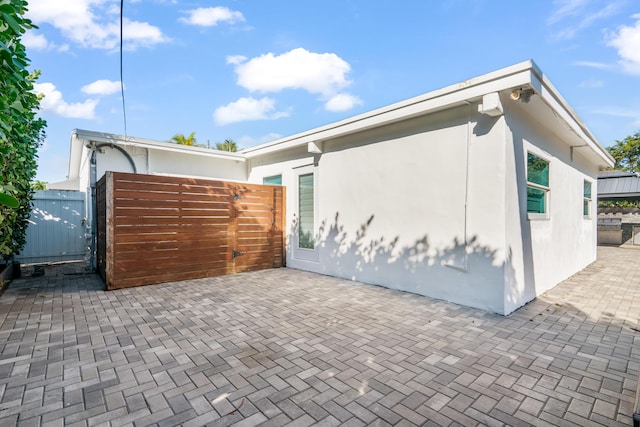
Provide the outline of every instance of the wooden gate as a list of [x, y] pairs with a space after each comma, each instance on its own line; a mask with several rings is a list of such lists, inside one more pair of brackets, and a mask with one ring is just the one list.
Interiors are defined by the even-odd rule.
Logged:
[[144, 285], [198, 278], [284, 266], [284, 211], [285, 187], [195, 179], [111, 172], [107, 172], [97, 185], [97, 259], [98, 271], [105, 281], [108, 290]]

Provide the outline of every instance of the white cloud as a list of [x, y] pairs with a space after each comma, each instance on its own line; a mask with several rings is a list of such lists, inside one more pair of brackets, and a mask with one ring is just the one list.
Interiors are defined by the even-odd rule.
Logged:
[[28, 31], [23, 35], [21, 40], [25, 47], [29, 49], [38, 50], [56, 50], [61, 52], [69, 50], [68, 44], [58, 45], [47, 40], [45, 36], [41, 34], [37, 34], [32, 31]]
[[603, 19], [612, 15], [618, 11], [623, 3], [622, 1], [600, 0], [593, 1], [585, 0], [554, 0], [554, 10], [547, 20], [547, 25], [552, 27], [553, 38], [558, 39], [572, 39], [579, 32], [591, 26], [597, 21]]
[[217, 108], [213, 114], [214, 122], [218, 125], [224, 125], [237, 122], [253, 120], [275, 119], [288, 116], [288, 112], [279, 112], [275, 111], [275, 102], [272, 98], [265, 97], [258, 99], [247, 97]]
[[41, 34], [35, 34], [29, 30], [23, 35], [21, 40], [25, 47], [36, 50], [45, 50], [49, 47], [49, 43], [45, 36]]
[[640, 110], [635, 111], [631, 108], [615, 107], [603, 107], [593, 111], [593, 113], [611, 116], [616, 117], [628, 118], [639, 119], [640, 121]]
[[279, 55], [269, 53], [249, 59], [242, 56], [227, 56], [227, 63], [235, 66], [238, 85], [247, 89], [251, 92], [276, 93], [286, 89], [301, 89], [313, 94], [318, 94], [325, 103], [325, 108], [330, 111], [345, 111], [362, 102], [357, 97], [341, 92], [353, 82], [347, 78], [351, 68], [349, 64], [337, 55], [333, 53], [314, 53], [302, 48], [297, 48]]
[[362, 104], [362, 101], [357, 97], [346, 93], [342, 93], [334, 96], [328, 100], [325, 104], [325, 109], [329, 111], [336, 112], [346, 111], [352, 109], [356, 105]]
[[[119, 46], [119, 37], [120, 31], [119, 16], [115, 11], [113, 2], [109, 0], [78, 0], [70, 1], [30, 0], [27, 16], [36, 24], [48, 23], [59, 30], [65, 38], [83, 47], [106, 49], [114, 49]], [[132, 21], [125, 18], [123, 22], [123, 37], [126, 50], [134, 50], [139, 47], [147, 47], [170, 40], [163, 35], [160, 29], [146, 22]]]
[[600, 88], [604, 86], [604, 82], [601, 80], [591, 79], [587, 79], [580, 82], [579, 87], [582, 88], [589, 89], [593, 89]]
[[107, 95], [112, 94], [117, 92], [121, 90], [120, 81], [98, 80], [93, 82], [82, 87], [81, 90], [84, 93], [91, 95]]
[[68, 118], [91, 119], [95, 118], [95, 108], [99, 101], [96, 99], [88, 99], [83, 102], [72, 103], [68, 103], [64, 100], [61, 92], [51, 83], [36, 83], [34, 86], [34, 92], [45, 95], [41, 102], [41, 108], [44, 112], [49, 111], [57, 115]]
[[629, 127], [637, 128], [640, 124], [640, 109], [635, 109], [632, 107], [608, 107], [607, 106], [594, 110], [593, 113], [598, 114], [614, 117], [626, 119], [631, 119], [628, 123]]
[[[123, 22], [123, 39], [125, 50], [134, 50], [138, 47], [150, 47], [157, 44], [169, 41], [169, 38], [163, 35], [161, 29], [146, 22], [132, 21], [125, 18]], [[114, 25], [116, 29], [114, 32], [119, 35], [119, 23]]]
[[613, 68], [611, 64], [597, 62], [589, 61], [577, 61], [572, 63], [575, 66], [581, 66], [590, 68], [603, 69], [608, 69]]
[[237, 22], [244, 22], [245, 19], [241, 12], [233, 11], [225, 7], [217, 6], [219, 7], [198, 8], [187, 11], [188, 17], [183, 17], [178, 20], [186, 24], [206, 27], [215, 26], [222, 22], [226, 22], [230, 24], [233, 24]]
[[553, 3], [556, 8], [551, 15], [547, 20], [547, 24], [554, 24], [569, 16], [572, 16], [578, 13], [581, 8], [587, 3], [587, 0], [555, 0]]
[[640, 14], [633, 15], [633, 17], [636, 21], [634, 26], [620, 26], [617, 31], [611, 38], [608, 43], [608, 45], [616, 48], [621, 59], [620, 62], [625, 72], [632, 74], [640, 74]]
[[237, 139], [238, 146], [246, 148], [252, 147], [257, 145], [274, 141], [283, 137], [283, 135], [278, 133], [268, 133], [268, 134], [261, 136], [257, 138], [249, 136], [243, 136]]
[[336, 54], [330, 53], [321, 54], [310, 52], [302, 48], [298, 48], [277, 56], [272, 53], [265, 54], [243, 62], [237, 62], [235, 70], [238, 77], [238, 84], [252, 92], [278, 92], [284, 89], [304, 89], [311, 93], [321, 94], [329, 98], [352, 83], [346, 78], [350, 70], [350, 65]]
[[246, 56], [240, 55], [235, 55], [231, 56], [226, 57], [226, 63], [229, 64], [236, 65], [246, 61], [248, 59]]

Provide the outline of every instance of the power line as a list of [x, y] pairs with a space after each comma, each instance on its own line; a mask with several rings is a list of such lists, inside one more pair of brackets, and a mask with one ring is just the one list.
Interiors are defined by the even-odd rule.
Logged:
[[123, 6], [124, 0], [121, 0], [120, 3], [120, 80], [122, 103], [123, 112], [124, 130], [124, 136], [127, 137], [127, 122], [125, 102], [124, 86], [123, 77]]

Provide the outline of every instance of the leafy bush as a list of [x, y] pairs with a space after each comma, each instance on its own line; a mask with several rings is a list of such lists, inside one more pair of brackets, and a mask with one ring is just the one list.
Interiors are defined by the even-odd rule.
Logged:
[[603, 208], [640, 208], [640, 201], [621, 200], [617, 201], [598, 201], [598, 207]]
[[20, 251], [24, 245], [33, 192], [30, 183], [35, 177], [37, 166], [37, 150], [43, 139], [46, 122], [36, 116], [41, 100], [33, 91], [33, 84], [39, 73], [30, 73], [27, 69], [29, 62], [21, 37], [28, 29], [36, 27], [24, 16], [27, 9], [27, 0], [0, 0], [0, 193], [0, 258]]
[[616, 140], [614, 145], [607, 147], [607, 149], [614, 159], [615, 163], [614, 169], [636, 172], [640, 171], [640, 131], [638, 131], [633, 135], [631, 135], [622, 140]]

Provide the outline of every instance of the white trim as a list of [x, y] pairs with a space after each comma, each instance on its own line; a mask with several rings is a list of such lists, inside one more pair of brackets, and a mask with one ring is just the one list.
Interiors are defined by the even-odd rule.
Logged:
[[161, 141], [106, 133], [77, 129], [73, 131], [72, 135], [81, 140], [108, 143], [124, 146], [129, 146], [158, 149], [156, 150], [184, 153], [231, 160], [242, 162], [246, 162], [246, 157], [241, 154], [213, 149], [201, 147], [182, 145]]
[[[593, 192], [593, 181], [585, 178], [584, 177], [583, 182], [582, 201], [583, 219], [586, 220], [591, 220], [593, 217], [593, 205], [594, 201]], [[591, 197], [587, 198], [584, 195], [584, 183], [589, 183], [590, 185]], [[584, 202], [585, 200], [589, 200], [589, 211], [587, 215], [584, 215]]]
[[[524, 162], [525, 162], [526, 180], [526, 190], [525, 194], [527, 198], [527, 206], [528, 204], [528, 188], [533, 188], [539, 190], [544, 191], [544, 202], [545, 210], [543, 213], [531, 212], [527, 212], [527, 216], [529, 220], [546, 220], [550, 219], [550, 212], [551, 208], [550, 203], [551, 177], [552, 165], [551, 156], [538, 154], [542, 150], [531, 150], [529, 147], [526, 151]], [[549, 184], [546, 186], [529, 181], [528, 176], [529, 172], [528, 161], [528, 155], [530, 154], [548, 163], [548, 176]]]
[[313, 231], [314, 249], [299, 248], [299, 224], [298, 222], [291, 236], [292, 257], [297, 260], [301, 260], [315, 262], [319, 262], [319, 254], [318, 229], [319, 208], [318, 197], [319, 192], [318, 187], [319, 182], [318, 173], [318, 168], [314, 165], [308, 165], [294, 170], [295, 191], [289, 193], [293, 193], [295, 198], [294, 203], [295, 211], [295, 215], [298, 221], [300, 217], [299, 208], [299, 178], [304, 175], [313, 174], [313, 187], [314, 217]]

